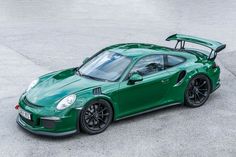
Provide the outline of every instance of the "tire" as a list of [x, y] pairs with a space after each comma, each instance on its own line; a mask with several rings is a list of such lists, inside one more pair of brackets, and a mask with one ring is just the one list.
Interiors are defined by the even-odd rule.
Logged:
[[211, 86], [210, 83], [210, 81], [207, 76], [200, 74], [202, 75], [198, 75], [192, 78], [189, 82], [185, 92], [185, 105], [191, 107], [199, 107], [203, 105], [207, 100], [209, 98]]
[[93, 134], [97, 134], [102, 132], [108, 127], [111, 122], [113, 118], [113, 110], [110, 104], [106, 101], [102, 99], [98, 100], [96, 100], [88, 103], [85, 108], [81, 111], [79, 122], [80, 122], [80, 126], [83, 132], [93, 135]]

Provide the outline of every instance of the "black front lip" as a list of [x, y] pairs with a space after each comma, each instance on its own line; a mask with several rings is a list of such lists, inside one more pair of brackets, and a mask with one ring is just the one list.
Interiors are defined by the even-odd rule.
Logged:
[[26, 127], [26, 125], [22, 120], [20, 116], [18, 114], [16, 121], [18, 125], [29, 132], [33, 134], [46, 136], [57, 137], [71, 135], [77, 133], [77, 130], [75, 130], [64, 132], [56, 133], [50, 132], [40, 131], [36, 131], [30, 130], [30, 129]]

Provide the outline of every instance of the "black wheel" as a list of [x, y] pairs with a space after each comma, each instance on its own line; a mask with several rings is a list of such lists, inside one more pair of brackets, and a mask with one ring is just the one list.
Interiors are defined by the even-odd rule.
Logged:
[[198, 75], [191, 79], [187, 87], [185, 94], [185, 104], [190, 107], [199, 107], [203, 105], [207, 100], [209, 96], [210, 92], [210, 88], [211, 88], [210, 84], [210, 80], [204, 75]]
[[102, 132], [108, 127], [112, 120], [113, 115], [113, 111], [111, 106], [107, 101], [103, 100], [97, 100], [92, 102], [91, 102], [81, 111], [80, 120], [80, 124], [81, 128], [85, 133], [92, 134], [97, 134]]

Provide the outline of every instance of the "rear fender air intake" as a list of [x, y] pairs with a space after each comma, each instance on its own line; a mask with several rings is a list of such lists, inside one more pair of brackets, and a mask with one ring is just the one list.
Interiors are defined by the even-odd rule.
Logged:
[[187, 71], [183, 70], [179, 73], [178, 79], [177, 77], [177, 82], [175, 83], [178, 83], [182, 81], [186, 74], [186, 72]]

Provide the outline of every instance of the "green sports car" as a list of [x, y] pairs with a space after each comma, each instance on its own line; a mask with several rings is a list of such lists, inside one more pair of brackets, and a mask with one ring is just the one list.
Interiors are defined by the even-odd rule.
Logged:
[[[191, 36], [179, 34], [174, 34], [166, 39], [167, 41], [176, 40], [177, 42], [174, 48], [165, 47], [152, 44], [134, 43], [127, 43], [114, 45], [103, 49], [91, 57], [84, 60], [82, 66], [54, 72], [42, 76], [32, 82], [20, 98], [16, 108], [19, 112], [17, 119], [17, 123], [23, 128], [35, 134], [54, 136], [64, 136], [82, 131], [89, 134], [95, 134], [103, 132], [111, 122], [146, 112], [174, 105], [183, 104], [190, 107], [198, 107], [204, 104], [207, 100], [210, 94], [220, 86], [220, 68], [215, 62], [216, 54], [224, 49], [226, 45], [219, 42]], [[204, 50], [195, 49], [196, 45], [205, 47]], [[187, 43], [193, 48], [185, 48]]]

